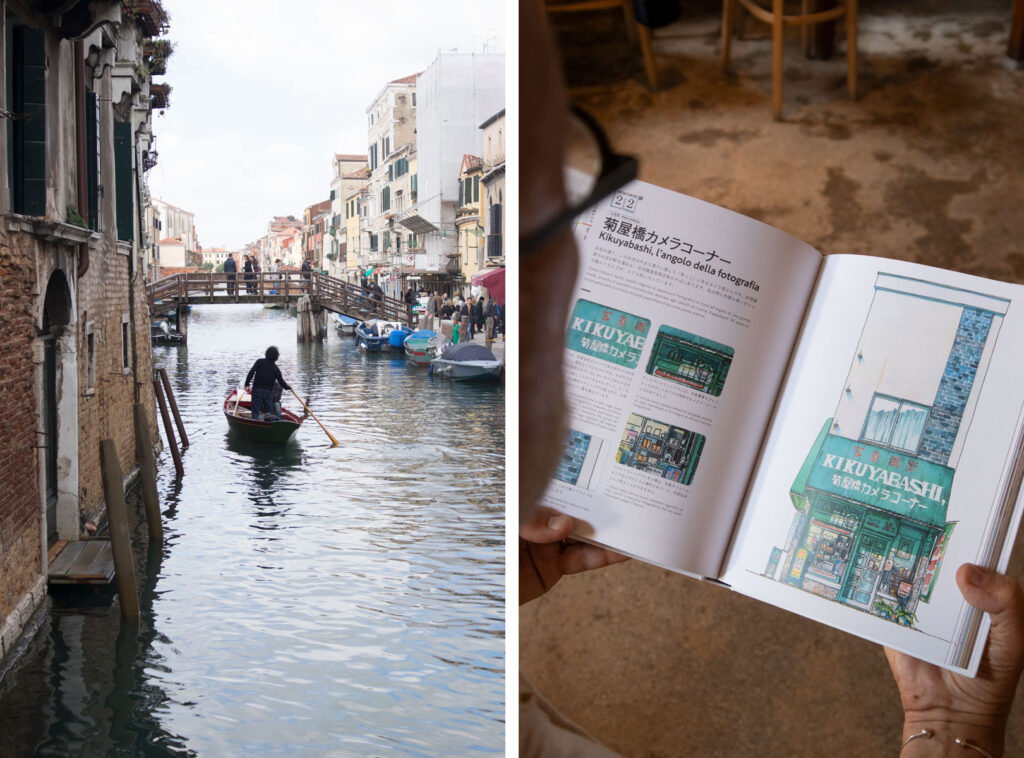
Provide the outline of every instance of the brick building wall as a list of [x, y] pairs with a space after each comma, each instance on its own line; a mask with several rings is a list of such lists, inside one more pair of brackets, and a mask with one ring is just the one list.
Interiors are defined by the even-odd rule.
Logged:
[[957, 331], [924, 432], [919, 453], [920, 458], [942, 465], [947, 465], [962, 419], [993, 319], [994, 313], [973, 308], [964, 308]]
[[[152, 385], [152, 357], [148, 310], [140, 265], [135, 267], [133, 286], [135, 290], [134, 319], [129, 310], [129, 255], [118, 252], [99, 253], [94, 251], [89, 271], [79, 281], [78, 311], [79, 379], [82, 390], [79, 411], [79, 494], [82, 517], [96, 523], [102, 519], [105, 506], [100, 467], [99, 447], [102, 439], [114, 440], [122, 473], [126, 477], [137, 468], [135, 449], [133, 410], [137, 381], [140, 401], [146, 409], [154, 445], [156, 441], [155, 402]], [[92, 323], [95, 349], [95, 379], [93, 388], [88, 388], [88, 326]], [[128, 363], [125, 369], [122, 348], [122, 324], [126, 316], [129, 330]], [[135, 339], [133, 348], [130, 339], [133, 326]]]
[[41, 503], [37, 443], [37, 402], [34, 384], [33, 343], [35, 338], [34, 315], [34, 268], [30, 259], [23, 256], [5, 240], [0, 240], [0, 342], [5, 350], [4, 371], [0, 381], [0, 522], [0, 626], [5, 622], [24, 596], [41, 577]]

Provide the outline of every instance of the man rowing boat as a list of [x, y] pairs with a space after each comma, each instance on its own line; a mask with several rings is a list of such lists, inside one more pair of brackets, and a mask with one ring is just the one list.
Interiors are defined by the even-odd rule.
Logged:
[[252, 418], [256, 420], [261, 420], [264, 413], [273, 414], [275, 409], [273, 392], [275, 380], [285, 389], [291, 390], [290, 386], [286, 383], [276, 362], [279, 357], [279, 350], [274, 346], [269, 346], [265, 352], [265, 357], [257, 360], [249, 371], [245, 380], [246, 391], [250, 389], [250, 382], [252, 386], [251, 393], [252, 398], [251, 402]]

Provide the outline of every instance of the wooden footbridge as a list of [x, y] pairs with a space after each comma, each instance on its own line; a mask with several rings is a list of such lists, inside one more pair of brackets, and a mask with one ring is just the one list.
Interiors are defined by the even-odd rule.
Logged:
[[293, 303], [306, 294], [314, 306], [362, 320], [377, 318], [413, 325], [412, 307], [403, 301], [385, 296], [377, 300], [367, 291], [355, 285], [319, 272], [310, 272], [308, 280], [303, 272], [262, 272], [250, 274], [251, 279], [246, 280], [244, 271], [233, 275], [225, 273], [180, 273], [163, 278], [147, 285], [147, 295], [151, 315], [170, 313], [191, 304], [254, 304]]

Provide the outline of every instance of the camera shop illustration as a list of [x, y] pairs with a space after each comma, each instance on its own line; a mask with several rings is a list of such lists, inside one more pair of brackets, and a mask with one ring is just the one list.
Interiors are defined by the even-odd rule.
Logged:
[[879, 273], [861, 338], [834, 414], [823, 425], [789, 492], [796, 511], [785, 548], [774, 548], [764, 575], [784, 583], [908, 627], [916, 626], [918, 604], [929, 602], [956, 522], [946, 522], [954, 476], [998, 332], [1009, 303], [1002, 299], [914, 279]]
[[673, 381], [713, 396], [720, 396], [734, 356], [733, 348], [700, 336], [667, 326], [662, 326], [658, 331], [646, 369], [648, 374]]

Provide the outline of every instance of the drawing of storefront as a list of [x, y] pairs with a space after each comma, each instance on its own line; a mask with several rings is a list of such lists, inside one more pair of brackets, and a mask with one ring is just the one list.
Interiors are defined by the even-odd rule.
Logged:
[[663, 325], [658, 331], [647, 366], [647, 373], [682, 384], [714, 396], [721, 394], [734, 354], [733, 348], [706, 338]]
[[616, 454], [616, 461], [636, 469], [656, 474], [661, 477], [684, 484], [691, 484], [705, 441], [705, 436], [696, 433], [635, 414], [630, 415]]
[[1008, 301], [919, 280], [878, 274], [874, 298], [833, 417], [825, 422], [789, 492], [797, 512], [787, 540], [778, 581], [905, 625], [914, 625], [918, 603], [928, 601], [956, 522], [947, 522], [950, 493], [956, 468]]

